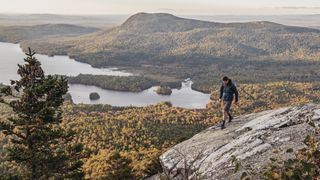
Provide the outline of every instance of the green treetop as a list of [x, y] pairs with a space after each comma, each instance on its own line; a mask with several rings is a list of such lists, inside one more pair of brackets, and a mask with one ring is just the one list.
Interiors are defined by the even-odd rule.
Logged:
[[40, 63], [35, 57], [35, 53], [29, 49], [27, 56], [24, 60], [27, 64], [19, 65], [18, 73], [22, 79], [15, 81], [11, 81], [11, 84], [18, 93], [12, 93], [12, 90], [8, 87], [1, 92], [16, 97], [11, 101], [6, 103], [12, 108], [14, 115], [6, 120], [0, 122], [0, 129], [10, 140], [12, 145], [8, 149], [8, 160], [19, 164], [25, 173], [20, 175], [29, 179], [68, 178], [80, 178], [83, 176], [81, 168], [80, 153], [82, 149], [81, 145], [70, 145], [73, 138], [73, 132], [68, 132], [61, 128], [60, 125], [62, 119], [60, 106], [63, 104], [63, 95], [67, 93], [68, 87], [67, 81], [64, 77], [50, 76], [52, 75], [45, 76]]

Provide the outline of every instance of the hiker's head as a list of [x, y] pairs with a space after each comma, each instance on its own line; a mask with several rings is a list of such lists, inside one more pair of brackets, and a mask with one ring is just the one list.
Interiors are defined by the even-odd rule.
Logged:
[[230, 79], [226, 76], [222, 78], [223, 83], [226, 85], [230, 82]]

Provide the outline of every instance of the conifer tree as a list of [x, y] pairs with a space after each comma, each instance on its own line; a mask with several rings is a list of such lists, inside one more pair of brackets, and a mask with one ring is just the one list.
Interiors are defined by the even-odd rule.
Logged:
[[18, 69], [17, 73], [21, 76], [21, 80], [11, 81], [11, 84], [17, 93], [13, 93], [10, 89], [6, 88], [3, 92], [7, 95], [15, 96], [15, 99], [6, 103], [12, 108], [14, 115], [6, 121], [0, 121], [0, 131], [10, 138], [12, 144], [8, 149], [8, 160], [18, 164], [27, 172], [21, 176], [29, 179], [47, 179], [51, 178], [60, 179], [65, 178], [78, 179], [83, 176], [81, 168], [82, 164], [80, 160], [80, 153], [82, 149], [82, 145], [70, 145], [74, 135], [74, 132], [68, 132], [61, 128], [60, 124], [62, 120], [61, 106], [63, 103], [63, 95], [67, 93], [68, 87], [66, 78], [51, 75], [45, 76], [40, 63], [35, 57], [35, 53], [30, 48], [24, 60], [26, 63], [23, 65], [18, 65]]

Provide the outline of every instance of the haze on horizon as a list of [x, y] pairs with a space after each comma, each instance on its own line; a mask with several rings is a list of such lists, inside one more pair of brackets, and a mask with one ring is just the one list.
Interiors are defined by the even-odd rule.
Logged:
[[27, 0], [0, 0], [1, 5], [0, 8], [0, 13], [9, 13], [36, 14], [40, 13], [51, 14], [132, 14], [138, 12], [163, 12], [175, 14], [194, 14], [223, 15], [228, 14], [235, 15], [239, 14], [246, 15], [266, 15], [289, 14], [319, 14], [320, 10], [320, 0], [267, 0], [223, 0], [225, 1], [217, 0]]

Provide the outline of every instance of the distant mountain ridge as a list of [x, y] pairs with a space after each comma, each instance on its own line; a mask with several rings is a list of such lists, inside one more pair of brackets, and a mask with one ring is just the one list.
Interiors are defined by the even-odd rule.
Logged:
[[[153, 14], [147, 13], [139, 13], [132, 16], [119, 26], [109, 29], [82, 29], [86, 27], [75, 28], [63, 27], [69, 31], [58, 33], [42, 26], [31, 26], [22, 28], [16, 27], [19, 31], [7, 31], [12, 39], [17, 41], [8, 41], [20, 43], [23, 49], [31, 47], [38, 53], [50, 55], [67, 55], [78, 61], [87, 63], [95, 67], [101, 67], [112, 66], [124, 68], [130, 72], [140, 74], [159, 81], [180, 81], [190, 77], [194, 83], [192, 87], [207, 93], [213, 84], [217, 83], [222, 75], [226, 74], [239, 82], [250, 83], [254, 82], [287, 81], [312, 82], [319, 79], [320, 57], [320, 30], [304, 27], [288, 26], [266, 21], [260, 21], [244, 23], [220, 23], [181, 18], [170, 14], [160, 13]], [[1, 30], [7, 27], [0, 27], [0, 40], [2, 35]]]
[[89, 29], [87, 34], [66, 38], [63, 36], [55, 38], [48, 38], [44, 37], [38, 38], [31, 36], [30, 41], [23, 41], [22, 47], [31, 46], [41, 53], [46, 54], [67, 54], [73, 57], [77, 60], [88, 63], [94, 66], [119, 66], [149, 64], [160, 63], [164, 62], [189, 61], [196, 62], [202, 59], [206, 60], [215, 59], [238, 59], [261, 60], [265, 59], [284, 60], [297, 60], [302, 59], [319, 60], [320, 54], [320, 30], [310, 28], [290, 26], [264, 21], [244, 23], [219, 23], [181, 18], [170, 14], [162, 13], [139, 13], [130, 17], [121, 25], [111, 29], [97, 31], [93, 29]]
[[[93, 65], [123, 64], [132, 62], [137, 63], [148, 63], [161, 60], [168, 61], [178, 59], [189, 59], [193, 60], [198, 59], [226, 58], [249, 59], [307, 59], [318, 60], [320, 55], [320, 30], [302, 27], [288, 26], [265, 21], [244, 23], [219, 23], [180, 18], [169, 14], [159, 13], [155, 14], [141, 13], [132, 16], [120, 26], [112, 29], [77, 38], [76, 43], [69, 42], [74, 45], [69, 52], [81, 61], [85, 61]], [[82, 52], [80, 57], [75, 52]], [[87, 61], [88, 57], [93, 57]], [[94, 60], [99, 58], [99, 62]]]
[[104, 29], [117, 26], [121, 24], [129, 15], [72, 15], [50, 14], [0, 14], [0, 26], [29, 26], [45, 24], [69, 24], [81, 26], [87, 26], [91, 27], [104, 28]]
[[37, 39], [50, 37], [55, 36], [59, 37], [60, 36], [78, 36], [94, 32], [99, 30], [98, 28], [86, 27], [79, 26], [67, 24], [42, 24], [44, 25], [26, 26], [12, 26], [0, 27], [0, 41], [11, 42], [17, 42], [29, 40], [33, 40]]

